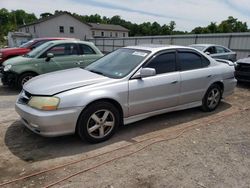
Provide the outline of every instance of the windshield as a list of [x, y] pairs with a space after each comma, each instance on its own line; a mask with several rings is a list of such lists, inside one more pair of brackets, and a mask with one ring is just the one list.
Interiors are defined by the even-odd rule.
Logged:
[[123, 48], [115, 51], [99, 59], [93, 63], [86, 67], [86, 70], [109, 77], [114, 78], [122, 78], [129, 74], [130, 72], [144, 60], [149, 53], [149, 51], [145, 51], [133, 49], [127, 49]]
[[25, 55], [23, 56], [33, 58], [37, 56], [42, 51], [49, 46], [50, 46], [54, 43], [50, 42], [47, 42], [43, 44], [31, 51]]
[[19, 46], [21, 48], [27, 48], [31, 46], [31, 45], [34, 41], [35, 40], [31, 40]]
[[192, 45], [189, 47], [192, 47], [200, 51], [203, 51], [205, 48], [205, 46]]

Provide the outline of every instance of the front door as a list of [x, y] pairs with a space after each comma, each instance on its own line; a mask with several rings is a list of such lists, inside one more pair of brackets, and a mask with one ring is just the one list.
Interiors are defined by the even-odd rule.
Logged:
[[180, 73], [176, 69], [176, 54], [174, 50], [170, 52], [165, 52], [157, 55], [148, 63], [143, 67], [154, 68], [156, 71], [156, 75], [150, 77], [138, 79], [133, 79], [129, 80], [129, 116], [132, 116], [136, 115], [155, 111], [160, 110], [178, 105], [180, 89]]
[[[42, 69], [43, 73], [66, 69], [77, 67], [79, 67], [81, 62], [78, 61], [80, 61], [80, 57], [79, 57], [77, 44], [73, 43], [65, 43], [63, 44], [59, 44], [52, 47], [45, 52], [44, 53], [41, 57], [44, 59], [44, 63], [42, 65]], [[51, 53], [55, 56], [48, 61], [46, 61], [46, 57], [48, 53]]]

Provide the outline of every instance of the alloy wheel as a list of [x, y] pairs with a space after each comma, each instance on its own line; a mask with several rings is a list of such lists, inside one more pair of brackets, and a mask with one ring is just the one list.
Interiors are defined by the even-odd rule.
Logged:
[[90, 117], [87, 122], [87, 130], [90, 136], [94, 138], [99, 138], [99, 139], [103, 138], [109, 134], [113, 129], [115, 125], [115, 119], [114, 114], [110, 111], [106, 109], [102, 109], [104, 110], [99, 110], [93, 113]]
[[214, 88], [209, 92], [207, 100], [207, 104], [210, 109], [212, 109], [216, 107], [220, 101], [221, 94], [218, 88]]
[[25, 77], [22, 79], [21, 85], [22, 84], [23, 85], [29, 80], [33, 78], [34, 77], [30, 75]]

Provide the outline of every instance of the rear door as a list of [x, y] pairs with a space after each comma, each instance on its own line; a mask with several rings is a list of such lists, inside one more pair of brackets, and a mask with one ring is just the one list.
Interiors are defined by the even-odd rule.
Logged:
[[181, 91], [180, 104], [186, 104], [194, 102], [201, 101], [206, 91], [208, 83], [209, 83], [213, 76], [213, 74], [209, 68], [208, 67], [210, 63], [210, 61], [200, 54], [192, 50], [178, 50], [178, 54], [177, 58], [178, 66], [180, 71], [181, 83]]
[[144, 67], [154, 68], [156, 71], [156, 75], [150, 77], [139, 79], [133, 79], [129, 80], [129, 115], [132, 116], [149, 112], [160, 110], [178, 105], [179, 100], [180, 88], [180, 74], [177, 70], [176, 63], [176, 51], [163, 52], [165, 53], [158, 54], [147, 64]]
[[79, 60], [81, 67], [85, 67], [92, 63], [93, 62], [101, 57], [101, 55], [96, 53], [94, 49], [90, 46], [86, 44], [82, 44], [81, 43], [77, 44], [79, 45]]

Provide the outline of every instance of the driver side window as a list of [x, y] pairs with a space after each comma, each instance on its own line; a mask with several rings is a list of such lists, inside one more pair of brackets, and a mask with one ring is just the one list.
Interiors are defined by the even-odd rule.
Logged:
[[161, 54], [157, 56], [145, 66], [148, 68], [154, 68], [156, 70], [156, 74], [161, 74], [165, 73], [172, 72], [176, 71], [176, 53], [174, 52], [170, 52], [162, 54]]
[[56, 45], [52, 47], [43, 54], [42, 57], [46, 57], [48, 53], [53, 53], [54, 55], [54, 57], [66, 56], [73, 55], [78, 55], [77, 45], [73, 43], [71, 44], [62, 44]]
[[204, 52], [209, 52], [211, 54], [215, 54], [216, 52], [215, 47], [210, 47]]

